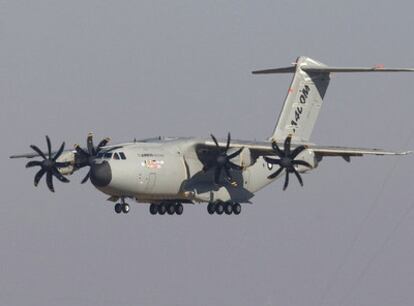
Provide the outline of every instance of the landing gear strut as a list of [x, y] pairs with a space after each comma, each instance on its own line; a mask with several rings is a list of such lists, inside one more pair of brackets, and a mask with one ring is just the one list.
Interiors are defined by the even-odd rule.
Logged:
[[239, 203], [229, 202], [224, 202], [218, 201], [216, 202], [212, 202], [208, 204], [207, 209], [208, 213], [211, 215], [216, 214], [221, 215], [224, 213], [228, 215], [234, 214], [238, 216], [241, 212], [241, 206]]
[[151, 215], [157, 215], [155, 214], [163, 215], [167, 213], [167, 214], [172, 215], [176, 214], [178, 215], [182, 215], [183, 211], [183, 206], [181, 203], [177, 202], [172, 202], [168, 203], [164, 202], [162, 202], [158, 204], [154, 204], [154, 203], [150, 205], [149, 210]]
[[122, 199], [120, 203], [115, 204], [114, 209], [117, 214], [120, 214], [122, 211], [125, 215], [126, 214], [130, 211], [130, 207], [129, 204], [125, 203], [124, 199]]

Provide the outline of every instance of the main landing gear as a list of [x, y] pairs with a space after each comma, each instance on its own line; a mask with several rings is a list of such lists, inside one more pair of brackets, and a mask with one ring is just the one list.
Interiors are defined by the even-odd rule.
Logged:
[[115, 204], [114, 208], [116, 213], [119, 214], [122, 212], [125, 214], [126, 214], [130, 211], [130, 207], [129, 204], [125, 203], [125, 202], [123, 199], [121, 203], [119, 203]]
[[180, 215], [183, 213], [183, 206], [180, 202], [175, 203], [167, 202], [162, 202], [159, 204], [154, 204], [154, 203], [150, 205], [149, 210], [151, 215], [157, 215], [155, 214], [163, 215], [167, 213], [167, 214], [171, 215], [175, 214]]
[[210, 215], [215, 214], [221, 215], [224, 213], [228, 215], [234, 214], [238, 216], [241, 212], [241, 205], [238, 203], [216, 201], [218, 202], [209, 203], [207, 207], [207, 210]]

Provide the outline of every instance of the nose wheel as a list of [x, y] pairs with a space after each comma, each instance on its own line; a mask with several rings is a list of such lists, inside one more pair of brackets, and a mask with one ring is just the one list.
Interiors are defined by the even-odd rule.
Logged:
[[223, 213], [229, 215], [233, 214], [238, 216], [241, 212], [241, 205], [238, 203], [216, 201], [218, 202], [213, 202], [208, 204], [207, 209], [208, 213], [211, 215], [215, 214], [222, 215]]
[[130, 209], [130, 208], [129, 204], [128, 204], [124, 202], [120, 203], [115, 204], [114, 209], [116, 214], [124, 213], [125, 214], [129, 213]]

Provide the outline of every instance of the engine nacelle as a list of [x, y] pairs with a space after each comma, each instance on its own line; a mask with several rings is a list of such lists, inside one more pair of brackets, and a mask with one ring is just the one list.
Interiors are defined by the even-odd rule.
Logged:
[[71, 175], [75, 170], [74, 166], [75, 162], [75, 155], [73, 152], [69, 151], [65, 152], [64, 151], [61, 155], [57, 160], [57, 162], [68, 162], [72, 163], [68, 166], [63, 168], [58, 168], [59, 172], [63, 175]]
[[249, 148], [244, 148], [239, 156], [240, 162], [240, 164], [238, 164], [244, 168], [246, 168], [250, 166], [255, 163], [255, 161], [252, 157], [251, 152]]
[[[305, 150], [299, 154], [295, 159], [296, 160], [302, 160], [308, 163], [313, 167], [311, 168], [316, 168], [318, 165], [318, 161], [315, 154], [312, 150]], [[297, 165], [297, 168], [298, 172], [305, 172], [312, 169], [305, 166], [299, 165]]]

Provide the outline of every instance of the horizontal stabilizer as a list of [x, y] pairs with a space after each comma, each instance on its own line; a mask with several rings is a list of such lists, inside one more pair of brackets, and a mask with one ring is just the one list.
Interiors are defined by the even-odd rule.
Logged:
[[306, 67], [301, 67], [301, 69], [307, 72], [316, 72], [320, 73], [327, 72], [325, 73], [350, 72], [414, 72], [414, 68], [391, 68], [373, 67], [369, 68], [359, 67], [348, 67], [350, 68], [342, 67], [308, 67], [304, 66]]
[[[367, 67], [339, 67], [319, 66], [315, 66], [301, 65], [300, 69], [308, 73], [342, 73], [375, 72], [414, 72], [414, 68], [385, 68], [381, 66]], [[254, 74], [271, 74], [288, 73], [292, 73], [296, 72], [297, 65], [295, 65], [288, 67], [275, 68], [262, 70], [258, 70], [251, 72]]]
[[294, 73], [296, 69], [296, 65], [293, 66], [285, 67], [269, 69], [262, 70], [258, 70], [251, 72], [254, 74], [268, 74], [285, 73]]

